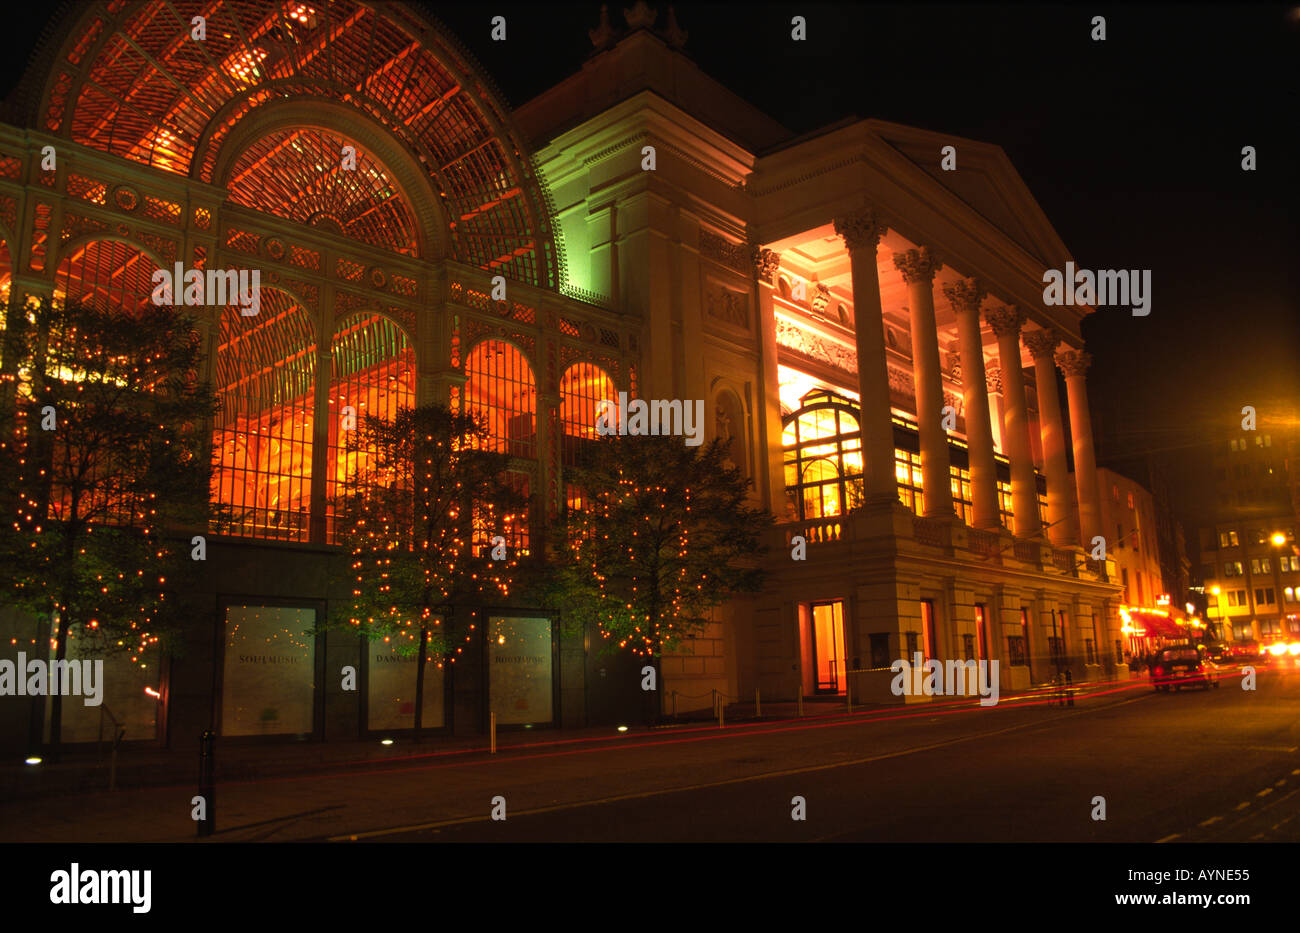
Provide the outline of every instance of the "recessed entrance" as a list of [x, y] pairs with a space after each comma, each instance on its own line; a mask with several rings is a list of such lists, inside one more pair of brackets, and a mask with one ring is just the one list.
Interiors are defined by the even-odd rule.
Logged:
[[811, 646], [811, 667], [814, 673], [814, 693], [819, 694], [844, 694], [846, 678], [845, 650], [843, 626], [843, 603], [839, 600], [811, 604], [810, 609], [812, 633]]

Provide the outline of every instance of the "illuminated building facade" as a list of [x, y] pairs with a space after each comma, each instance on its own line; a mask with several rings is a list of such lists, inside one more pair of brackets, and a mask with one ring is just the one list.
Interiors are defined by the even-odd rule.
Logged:
[[[526, 553], [564, 498], [578, 442], [595, 434], [596, 404], [622, 390], [650, 398], [705, 399], [709, 437], [722, 436], [778, 523], [768, 589], [719, 609], [713, 629], [664, 662], [663, 706], [707, 706], [710, 690], [732, 697], [843, 694], [885, 698], [881, 668], [902, 654], [1001, 659], [1005, 690], [1044, 680], [1068, 665], [1079, 679], [1116, 673], [1120, 587], [1078, 544], [1102, 532], [1078, 320], [1090, 308], [1043, 306], [1042, 273], [1070, 256], [999, 147], [872, 120], [849, 121], [797, 139], [749, 102], [705, 76], [680, 50], [686, 34], [643, 4], [590, 31], [595, 49], [579, 73], [511, 113], [477, 65], [441, 27], [405, 5], [254, 0], [236, 5], [110, 3], [74, 8], [50, 34], [0, 124], [0, 275], [11, 294], [144, 304], [155, 269], [260, 270], [261, 311], [246, 317], [235, 304], [205, 309], [200, 334], [221, 406], [213, 425], [213, 500], [228, 509], [207, 557], [218, 631], [145, 685], [166, 697], [171, 734], [185, 738], [214, 722], [221, 735], [348, 736], [412, 725], [414, 665], [350, 640], [300, 635], [341, 595], [320, 582], [336, 554], [331, 497], [358, 458], [339, 441], [342, 412], [390, 414], [403, 404], [437, 401], [484, 414], [532, 508], [510, 531], [512, 546]], [[480, 729], [491, 709], [504, 724], [609, 722], [637, 692], [629, 670], [558, 639], [552, 619], [523, 606], [482, 617], [459, 677], [430, 671], [423, 722]], [[339, 688], [338, 670], [352, 664], [364, 672], [359, 695]], [[962, 171], [940, 170], [943, 146], [959, 147]], [[1067, 464], [1067, 419], [1072, 458], [1088, 481], [1072, 483]], [[144, 707], [129, 739], [154, 730]], [[193, 39], [194, 16], [206, 16], [206, 38]], [[806, 560], [790, 559], [796, 537], [806, 543]]]
[[1199, 530], [1200, 575], [1207, 603], [1207, 617], [1223, 641], [1263, 645], [1300, 642], [1300, 551], [1296, 543], [1297, 516], [1293, 506], [1294, 462], [1288, 454], [1295, 442], [1288, 429], [1262, 428], [1216, 444], [1212, 461], [1215, 485], [1216, 522]]

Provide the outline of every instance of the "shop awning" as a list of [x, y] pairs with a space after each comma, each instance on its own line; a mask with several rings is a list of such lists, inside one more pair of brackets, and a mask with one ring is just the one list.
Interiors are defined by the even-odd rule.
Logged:
[[1138, 609], [1129, 609], [1125, 612], [1127, 628], [1132, 629], [1126, 633], [1135, 637], [1197, 638], [1204, 629], [1188, 624], [1182, 624], [1168, 615], [1163, 613]]

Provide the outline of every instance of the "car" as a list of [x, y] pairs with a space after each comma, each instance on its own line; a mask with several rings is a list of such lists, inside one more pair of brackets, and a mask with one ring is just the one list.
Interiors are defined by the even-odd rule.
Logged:
[[1188, 645], [1165, 648], [1151, 661], [1150, 676], [1155, 689], [1159, 692], [1167, 692], [1171, 689], [1181, 690], [1183, 686], [1199, 685], [1208, 690], [1211, 686], [1218, 687], [1219, 683], [1215, 668], [1204, 660], [1196, 647]]

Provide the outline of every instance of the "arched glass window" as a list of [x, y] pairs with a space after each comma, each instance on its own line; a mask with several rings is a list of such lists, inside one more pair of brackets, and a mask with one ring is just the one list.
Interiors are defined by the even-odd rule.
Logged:
[[489, 431], [491, 448], [519, 458], [531, 459], [536, 457], [536, 387], [532, 369], [524, 355], [516, 346], [500, 340], [486, 340], [474, 347], [466, 357], [465, 412], [478, 414], [485, 422]]
[[[488, 447], [520, 459], [535, 459], [537, 451], [536, 426], [536, 387], [532, 369], [522, 351], [512, 344], [494, 339], [480, 342], [466, 355], [465, 370], [464, 410], [483, 419], [489, 432]], [[476, 525], [475, 546], [489, 546], [493, 535], [501, 534], [509, 545], [523, 555], [529, 552], [530, 514], [501, 516]], [[517, 493], [527, 499], [533, 494], [530, 473], [512, 470], [508, 478]]]
[[599, 436], [596, 427], [601, 401], [617, 404], [617, 391], [612, 380], [602, 368], [590, 362], [577, 362], [566, 369], [560, 383], [561, 405], [561, 419], [563, 427], [562, 450], [562, 462], [565, 467], [579, 466], [582, 461], [582, 448], [586, 442], [593, 441]]
[[327, 505], [329, 539], [333, 540], [334, 500], [343, 493], [346, 484], [355, 479], [364, 481], [372, 453], [349, 446], [345, 420], [350, 416], [356, 420], [346, 422], [360, 428], [362, 419], [368, 415], [391, 421], [401, 407], [412, 407], [415, 402], [415, 358], [405, 333], [393, 320], [381, 315], [351, 317], [341, 324], [331, 343], [332, 375], [329, 392], [329, 437]]
[[283, 291], [262, 287], [259, 315], [245, 317], [238, 306], [226, 307], [221, 314], [215, 378], [220, 407], [214, 419], [214, 446], [217, 458], [213, 481], [213, 501], [228, 507], [230, 513], [219, 520], [218, 529], [234, 534], [299, 541], [308, 541], [309, 525], [316, 350], [311, 315]]
[[792, 496], [800, 519], [828, 517], [843, 514], [856, 505], [861, 496], [862, 455], [860, 431], [856, 407], [849, 399], [830, 390], [818, 389], [803, 396], [800, 409], [786, 417], [783, 437], [785, 476], [788, 493]]

